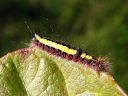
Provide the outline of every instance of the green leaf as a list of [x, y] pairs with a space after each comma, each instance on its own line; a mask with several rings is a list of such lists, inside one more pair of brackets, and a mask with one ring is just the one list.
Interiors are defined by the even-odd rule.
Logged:
[[71, 61], [54, 56], [36, 47], [31, 47], [29, 48], [21, 49], [17, 51], [8, 54], [0, 59], [0, 96], [77, 96], [126, 96], [125, 94], [115, 82], [112, 76], [107, 73], [103, 72], [99, 73], [99, 74], [94, 70], [90, 68], [88, 68], [82, 64]]

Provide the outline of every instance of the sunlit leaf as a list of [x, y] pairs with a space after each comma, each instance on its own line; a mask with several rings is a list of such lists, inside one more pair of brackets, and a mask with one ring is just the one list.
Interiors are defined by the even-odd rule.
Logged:
[[86, 67], [82, 64], [81, 64], [54, 56], [43, 51], [38, 48], [30, 47], [31, 48], [21, 49], [19, 50], [8, 54], [0, 59], [0, 96], [77, 96], [125, 96], [125, 95], [118, 85], [115, 82], [112, 76], [102, 72], [98, 74], [95, 70]]

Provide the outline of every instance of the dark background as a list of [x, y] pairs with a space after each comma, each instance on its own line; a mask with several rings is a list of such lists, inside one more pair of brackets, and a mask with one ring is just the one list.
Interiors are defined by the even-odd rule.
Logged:
[[1, 57], [9, 52], [16, 50], [19, 48], [27, 47], [31, 41], [32, 35], [30, 31], [27, 27], [25, 23], [26, 22], [32, 31], [44, 37], [52, 39], [53, 41], [57, 41], [65, 43], [71, 45], [76, 48], [80, 48], [87, 51], [89, 54], [94, 55], [98, 57], [108, 58], [111, 63], [110, 68], [110, 72], [114, 77], [121, 87], [128, 93], [128, 36], [128, 0], [109, 0], [111, 1], [103, 0], [0, 0], [0, 55]]

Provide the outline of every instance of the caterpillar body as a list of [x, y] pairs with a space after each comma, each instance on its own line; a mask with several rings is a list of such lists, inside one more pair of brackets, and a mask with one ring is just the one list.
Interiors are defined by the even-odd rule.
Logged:
[[93, 56], [88, 55], [87, 53], [82, 51], [81, 49], [77, 49], [77, 50], [73, 48], [69, 47], [71, 46], [67, 46], [64, 44], [62, 44], [58, 42], [54, 42], [50, 40], [43, 38], [42, 39], [39, 35], [35, 34], [32, 43], [42, 49], [52, 54], [60, 57], [63, 58], [74, 61], [75, 62], [79, 62], [88, 66], [98, 71], [99, 72], [107, 72], [108, 70], [108, 64], [103, 60], [97, 59]]

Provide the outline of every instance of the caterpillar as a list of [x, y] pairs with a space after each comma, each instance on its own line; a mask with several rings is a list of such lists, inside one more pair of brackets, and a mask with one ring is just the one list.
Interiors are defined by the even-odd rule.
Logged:
[[35, 34], [34, 35], [34, 39], [33, 37], [32, 43], [39, 47], [40, 48], [52, 54], [60, 57], [63, 58], [74, 61], [75, 62], [79, 62], [88, 66], [100, 72], [108, 72], [108, 65], [104, 60], [98, 59], [93, 56], [88, 55], [85, 51], [84, 53], [81, 49], [75, 49], [71, 47], [68, 45], [57, 42], [54, 42], [50, 40], [43, 38], [42, 39], [39, 35]]

